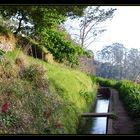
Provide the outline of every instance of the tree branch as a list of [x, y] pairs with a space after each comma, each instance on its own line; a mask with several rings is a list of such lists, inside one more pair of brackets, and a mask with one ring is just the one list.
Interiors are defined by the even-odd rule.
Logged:
[[21, 26], [23, 18], [24, 19], [23, 15], [19, 20], [18, 28], [17, 29], [15, 33], [13, 34], [16, 34], [21, 31]]

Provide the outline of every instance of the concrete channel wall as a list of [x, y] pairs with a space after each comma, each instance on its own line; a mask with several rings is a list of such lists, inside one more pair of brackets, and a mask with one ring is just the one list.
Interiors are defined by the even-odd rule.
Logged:
[[[107, 121], [106, 134], [113, 134], [113, 128], [112, 130], [113, 126], [112, 127], [113, 122], [111, 118], [107, 117]], [[113, 105], [112, 102], [113, 100], [112, 91], [109, 87], [110, 94], [109, 103], [108, 112], [112, 112], [113, 111], [112, 106]]]
[[[113, 106], [112, 108], [113, 102], [112, 104], [113, 98], [112, 91], [110, 87], [101, 87], [100, 89], [99, 87], [99, 91], [98, 89], [99, 93], [100, 93], [107, 98], [109, 98], [109, 102], [108, 111], [107, 113], [112, 113], [113, 111]], [[106, 134], [113, 134], [113, 124], [112, 126], [113, 123], [112, 118], [108, 117], [107, 116], [106, 130]]]

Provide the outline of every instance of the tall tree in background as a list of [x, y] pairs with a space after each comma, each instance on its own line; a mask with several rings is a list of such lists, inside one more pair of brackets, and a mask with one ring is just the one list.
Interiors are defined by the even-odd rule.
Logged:
[[126, 79], [133, 80], [137, 79], [138, 76], [139, 78], [140, 72], [140, 64], [139, 66], [140, 58], [140, 51], [137, 49], [131, 48], [133, 49], [127, 49], [122, 45], [124, 44], [116, 43], [111, 44], [113, 45], [105, 46], [100, 52], [99, 50], [97, 54], [98, 56], [98, 62], [99, 60], [97, 67], [96, 65], [97, 71], [97, 75], [100, 76], [108, 78], [121, 79]]
[[[103, 60], [101, 61], [105, 64], [109, 64], [105, 66], [109, 68], [105, 68], [108, 70], [109, 74], [110, 75], [105, 75], [109, 78], [111, 78], [122, 79], [124, 75], [123, 74], [125, 70], [124, 64], [125, 56], [126, 49], [125, 48], [123, 45], [124, 44], [116, 43], [111, 44], [113, 45], [106, 46], [100, 51], [98, 53], [99, 60]], [[101, 65], [102, 67], [101, 69], [105, 69], [103, 68], [104, 66], [103, 64]], [[104, 75], [103, 73], [105, 72], [101, 73]]]
[[94, 41], [95, 41], [95, 38], [100, 34], [105, 31], [105, 30], [106, 29], [101, 27], [101, 23], [104, 23], [102, 22], [109, 20], [107, 19], [112, 19], [113, 15], [113, 14], [116, 9], [111, 8], [109, 9], [103, 9], [102, 7], [98, 6], [88, 6], [85, 11], [83, 16], [77, 20], [80, 20], [78, 21], [79, 25], [78, 29], [76, 29], [76, 31], [74, 26], [69, 30], [73, 30], [72, 32], [73, 32], [75, 29], [75, 32], [77, 33], [72, 34], [74, 33], [71, 33], [71, 34], [75, 40], [79, 43], [81, 47], [86, 48]]
[[137, 49], [133, 49], [133, 48], [129, 50], [127, 58], [127, 63], [129, 64], [127, 69], [129, 78], [134, 80], [134, 79], [138, 78], [137, 77], [140, 73], [140, 64], [139, 66], [140, 62], [139, 64], [140, 60], [140, 51]]

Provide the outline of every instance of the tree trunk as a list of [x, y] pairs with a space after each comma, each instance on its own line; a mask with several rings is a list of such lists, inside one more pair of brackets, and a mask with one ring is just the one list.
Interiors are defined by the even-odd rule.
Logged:
[[23, 15], [19, 20], [18, 28], [17, 29], [15, 33], [14, 32], [15, 35], [19, 33], [21, 30], [21, 24], [23, 23], [21, 23], [23, 19]]

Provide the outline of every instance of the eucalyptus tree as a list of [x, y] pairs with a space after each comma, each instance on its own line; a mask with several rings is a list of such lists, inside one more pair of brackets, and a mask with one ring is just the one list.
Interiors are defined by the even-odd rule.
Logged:
[[71, 30], [68, 32], [71, 32], [71, 36], [79, 43], [81, 47], [86, 48], [97, 38], [97, 36], [107, 30], [101, 26], [101, 24], [110, 19], [112, 19], [114, 12], [116, 9], [111, 8], [105, 9], [107, 8], [103, 8], [100, 6], [89, 6], [85, 9], [84, 14], [81, 18], [79, 18], [77, 19], [76, 24], [78, 23], [78, 25], [77, 27], [70, 25], [70, 28], [67, 30]]
[[113, 45], [105, 46], [101, 51], [97, 52], [99, 53], [97, 54], [100, 59], [101, 61], [102, 59], [102, 62], [106, 64], [109, 63], [106, 67], [108, 67], [108, 70], [111, 75], [112, 72], [114, 76], [112, 77], [118, 79], [122, 79], [124, 75], [123, 76], [125, 68], [124, 64], [126, 60], [125, 56], [126, 50], [126, 48], [122, 45], [124, 44], [116, 43], [111, 44]]
[[135, 80], [140, 73], [140, 64], [139, 66], [140, 58], [140, 51], [137, 49], [132, 48], [132, 49], [129, 50], [127, 58], [127, 61], [129, 65], [128, 66], [128, 70], [127, 68], [129, 78], [133, 80]]

